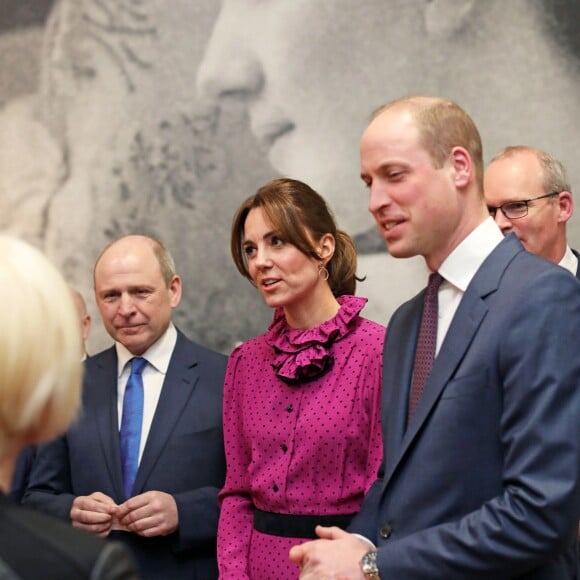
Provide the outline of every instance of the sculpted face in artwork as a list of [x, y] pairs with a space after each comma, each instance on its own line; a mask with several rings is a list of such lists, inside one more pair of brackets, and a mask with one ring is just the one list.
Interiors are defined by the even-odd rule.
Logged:
[[[540, 93], [549, 96], [555, 86], [569, 86], [580, 43], [571, 31], [565, 16], [577, 13], [578, 6], [561, 7], [563, 3], [516, 0], [508, 5], [494, 1], [482, 5], [472, 0], [392, 1], [387, 3], [370, 0], [355, 3], [350, 0], [314, 3], [307, 0], [260, 2], [253, 0], [223, 0], [196, 79], [201, 93], [217, 98], [242, 100], [247, 106], [250, 125], [276, 171], [288, 175], [301, 174], [322, 191], [335, 191], [337, 199], [332, 201], [339, 219], [354, 235], [361, 230], [360, 204], [354, 188], [347, 197], [347, 186], [354, 183], [352, 153], [356, 161], [358, 139], [372, 110], [392, 98], [419, 92], [427, 94], [444, 90], [466, 102], [485, 122], [484, 130], [494, 141], [514, 137], [513, 128], [522, 127], [524, 135], [540, 135], [550, 129], [547, 119], [525, 120], [524, 113], [538, 109]], [[515, 84], [512, 75], [537, 70], [542, 63], [559, 65], [559, 72], [542, 71], [549, 88], [539, 86], [535, 97], [525, 88], [526, 78]], [[515, 43], [521, 47], [533, 42], [537, 53], [533, 59], [525, 59], [508, 48]], [[511, 87], [510, 94], [496, 95], [494, 87]], [[546, 109], [545, 114], [560, 119], [560, 115]], [[567, 50], [571, 61], [566, 66], [563, 57]], [[554, 51], [554, 38], [559, 38], [558, 51]], [[560, 95], [561, 103], [569, 99]]]
[[[328, 3], [311, 2], [307, 0], [264, 2], [241, 0], [224, 0], [198, 72], [198, 84], [201, 92], [215, 98], [239, 98], [246, 102], [251, 130], [262, 146], [271, 164], [279, 174], [302, 179], [327, 196], [340, 225], [356, 236], [373, 226], [365, 206], [365, 195], [357, 178], [358, 138], [372, 107], [377, 106], [389, 95], [413, 87], [407, 83], [407, 59], [419, 57], [420, 46], [411, 47], [406, 59], [390, 60], [388, 80], [377, 82], [379, 54], [373, 57], [370, 43], [379, 37], [382, 55], [395, 54], [398, 46], [409, 45], [405, 38], [420, 36], [421, 24], [419, 3], [402, 3], [395, 22], [391, 15], [367, 1], [354, 8], [351, 0], [338, 0]], [[420, 79], [420, 71], [416, 69], [413, 75]]]

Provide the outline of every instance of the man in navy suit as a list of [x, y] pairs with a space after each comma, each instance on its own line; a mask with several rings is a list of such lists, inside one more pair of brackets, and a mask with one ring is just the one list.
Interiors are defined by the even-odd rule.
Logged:
[[565, 267], [575, 275], [580, 278], [578, 253], [567, 244], [566, 224], [573, 214], [574, 204], [571, 189], [566, 170], [562, 162], [542, 150], [526, 146], [511, 146], [505, 148], [492, 159], [484, 173], [484, 192], [489, 211], [504, 234], [513, 231], [528, 251]]
[[414, 413], [410, 414], [409, 399], [413, 375], [427, 360], [414, 361], [425, 296], [421, 293], [398, 309], [390, 321], [384, 349], [383, 394], [384, 463], [349, 531], [318, 527], [319, 539], [294, 548], [289, 556], [301, 566], [301, 579], [330, 578], [401, 580], [493, 578], [539, 580], [572, 579], [575, 575], [576, 528], [580, 511], [580, 358], [576, 355], [580, 336], [580, 282], [561, 268], [526, 251], [515, 235], [504, 236], [489, 214], [483, 195], [483, 164], [480, 136], [471, 118], [454, 103], [444, 99], [415, 96], [388, 103], [375, 113], [361, 140], [362, 177], [370, 191], [369, 207], [393, 256], [423, 255], [429, 269], [444, 279], [434, 297], [438, 310], [434, 348], [436, 355]]
[[[94, 271], [95, 298], [106, 329], [116, 343], [113, 347], [87, 359], [85, 366], [83, 409], [80, 419], [63, 437], [39, 449], [24, 502], [71, 521], [73, 526], [125, 542], [134, 552], [142, 577], [148, 579], [217, 578], [215, 554], [218, 514], [217, 494], [224, 481], [225, 467], [221, 421], [222, 386], [227, 358], [190, 342], [171, 322], [171, 313], [181, 299], [181, 281], [169, 252], [157, 239], [132, 234], [107, 245], [97, 260]], [[133, 357], [142, 357], [147, 361], [142, 376], [144, 394], [136, 479], [128, 496], [124, 491], [120, 438], [123, 402]]]

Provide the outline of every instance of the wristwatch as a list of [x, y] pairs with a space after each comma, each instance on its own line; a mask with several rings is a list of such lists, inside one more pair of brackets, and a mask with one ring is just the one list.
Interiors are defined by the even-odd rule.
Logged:
[[372, 549], [363, 556], [360, 561], [360, 565], [361, 569], [367, 580], [380, 580], [379, 570], [377, 566], [377, 550]]

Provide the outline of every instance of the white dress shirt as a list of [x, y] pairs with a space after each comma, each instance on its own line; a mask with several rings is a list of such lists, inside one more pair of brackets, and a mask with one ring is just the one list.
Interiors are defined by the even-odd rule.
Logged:
[[[141, 459], [164, 382], [171, 357], [173, 353], [177, 339], [177, 331], [171, 322], [166, 332], [142, 355], [148, 362], [143, 371], [142, 375], [144, 390], [144, 401], [143, 418], [139, 454], [139, 463]], [[131, 369], [130, 360], [135, 357], [121, 344], [117, 342], [116, 346], [118, 361], [118, 382], [117, 387], [118, 425], [120, 430], [122, 417], [123, 401], [126, 385]]]
[[444, 261], [438, 270], [439, 274], [444, 278], [444, 282], [440, 286], [438, 294], [438, 324], [436, 353], [438, 353], [460, 302], [469, 284], [484, 261], [504, 238], [503, 234], [491, 216], [490, 216], [470, 233], [451, 253]]
[[565, 253], [562, 259], [558, 264], [571, 272], [575, 277], [578, 269], [578, 258], [574, 254], [569, 246], [567, 246]]

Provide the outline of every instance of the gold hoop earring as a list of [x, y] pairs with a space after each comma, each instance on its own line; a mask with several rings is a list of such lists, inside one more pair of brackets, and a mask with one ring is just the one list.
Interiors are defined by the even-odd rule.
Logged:
[[329, 277], [329, 273], [325, 266], [324, 265], [320, 265], [318, 269], [318, 275], [322, 280], [327, 281]]

